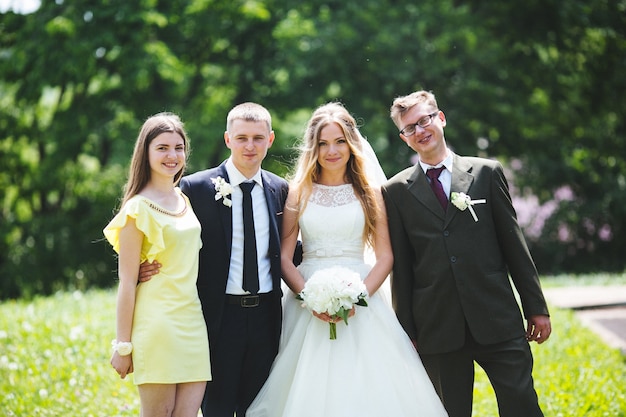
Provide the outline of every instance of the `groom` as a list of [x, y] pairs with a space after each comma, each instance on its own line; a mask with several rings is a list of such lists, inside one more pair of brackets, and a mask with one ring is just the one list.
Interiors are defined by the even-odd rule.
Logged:
[[[419, 163], [401, 172], [388, 181], [383, 188], [394, 255], [391, 283], [394, 308], [401, 324], [415, 344], [425, 367], [450, 417], [471, 417], [475, 361], [484, 369], [496, 393], [500, 415], [526, 417], [542, 416], [532, 378], [533, 360], [528, 341], [543, 343], [551, 333], [550, 320], [536, 269], [517, 221], [501, 165], [497, 161], [456, 155], [448, 149], [444, 136], [445, 118], [432, 93], [419, 91], [395, 100], [391, 108], [391, 117], [400, 131], [400, 138], [419, 155]], [[462, 192], [475, 202], [456, 205], [449, 198]], [[519, 307], [509, 279], [509, 275], [519, 295], [527, 324], [525, 331]]]
[[[230, 150], [230, 157], [219, 166], [183, 177], [179, 186], [189, 198], [194, 211], [202, 227], [202, 239], [197, 286], [209, 335], [212, 374], [213, 380], [208, 382], [202, 409], [203, 417], [242, 417], [265, 381], [278, 350], [282, 319], [281, 296], [280, 233], [283, 208], [289, 187], [285, 180], [261, 168], [261, 164], [274, 140], [270, 114], [263, 106], [253, 103], [244, 103], [234, 107], [227, 116], [227, 129], [224, 135], [225, 144]], [[249, 289], [244, 282], [244, 248], [243, 189], [246, 182], [250, 183], [256, 247], [257, 266], [253, 277], [258, 288]], [[140, 280], [156, 272], [151, 266], [141, 266]]]
[[[281, 301], [280, 230], [283, 208], [288, 190], [287, 181], [261, 168], [261, 164], [274, 140], [270, 114], [264, 107], [254, 103], [243, 103], [229, 111], [224, 141], [231, 152], [229, 159], [217, 167], [186, 176], [180, 182], [181, 189], [189, 198], [202, 227], [202, 247], [200, 254], [198, 290], [209, 334], [213, 380], [208, 383], [202, 410], [204, 417], [242, 416], [265, 381], [278, 350], [282, 316]], [[253, 181], [251, 193], [258, 260], [258, 266], [255, 276], [258, 281], [258, 290], [247, 290], [243, 281], [244, 233], [241, 183]], [[214, 182], [219, 176], [228, 183], [232, 192], [228, 193], [228, 185], [219, 189]], [[218, 190], [222, 198], [215, 199]]]

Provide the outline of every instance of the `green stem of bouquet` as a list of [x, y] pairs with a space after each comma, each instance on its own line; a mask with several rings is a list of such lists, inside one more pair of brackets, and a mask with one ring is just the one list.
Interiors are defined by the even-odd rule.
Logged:
[[337, 332], [336, 323], [332, 322], [329, 323], [330, 329], [330, 340], [336, 340], [337, 338]]

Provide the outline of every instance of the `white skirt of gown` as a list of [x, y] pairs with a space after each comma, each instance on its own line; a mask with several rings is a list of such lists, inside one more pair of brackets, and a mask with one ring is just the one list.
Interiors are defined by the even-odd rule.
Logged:
[[[297, 300], [294, 293], [285, 287], [283, 300], [284, 320], [280, 348], [268, 379], [247, 412], [246, 417], [386, 417], [418, 417], [447, 416], [413, 345], [399, 323], [388, 301], [385, 291], [381, 289], [369, 298], [367, 307], [357, 306], [355, 315], [349, 319], [349, 324], [337, 322], [337, 340], [329, 340], [329, 324], [318, 319]], [[308, 231], [303, 223], [308, 219], [304, 215], [300, 222], [305, 255], [303, 262], [298, 268], [306, 280], [317, 270], [337, 265], [352, 269], [365, 278], [371, 267], [364, 262], [358, 224], [354, 225], [357, 251], [335, 250], [327, 244], [306, 247]], [[354, 207], [349, 216], [336, 216], [334, 210], [325, 220], [338, 219], [337, 228], [326, 223], [326, 230], [331, 230], [336, 243], [338, 227], [344, 228], [354, 217]], [[362, 212], [357, 201], [356, 212]]]

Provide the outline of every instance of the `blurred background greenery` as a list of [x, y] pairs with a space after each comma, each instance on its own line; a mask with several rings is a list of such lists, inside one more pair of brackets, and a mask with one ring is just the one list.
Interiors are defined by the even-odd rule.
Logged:
[[263, 167], [282, 175], [289, 174], [295, 140], [301, 137], [306, 119], [317, 105], [339, 99], [355, 115], [389, 176], [412, 164], [413, 153], [400, 140], [387, 112], [394, 97], [420, 89], [433, 90], [447, 118], [446, 139], [456, 153], [497, 158], [506, 166], [514, 202], [541, 274], [624, 271], [626, 238], [626, 131], [626, 0], [534, 0], [503, 2], [496, 0], [441, 0], [433, 3], [384, 0], [301, 1], [260, 0], [42, 0], [39, 7], [27, 14], [0, 10], [0, 300], [51, 293], [57, 290], [114, 286], [116, 261], [101, 232], [116, 210], [138, 128], [149, 115], [165, 110], [178, 113], [186, 124], [192, 144], [190, 172], [216, 165], [228, 155], [222, 139], [227, 111], [242, 101], [257, 101], [272, 111], [277, 138]]

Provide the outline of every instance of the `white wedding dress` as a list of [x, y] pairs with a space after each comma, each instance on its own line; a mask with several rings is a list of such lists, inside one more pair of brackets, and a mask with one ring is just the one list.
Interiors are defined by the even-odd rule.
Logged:
[[[369, 417], [426, 417], [447, 415], [432, 385], [412, 344], [399, 323], [388, 301], [380, 290], [369, 298], [367, 307], [356, 306], [356, 314], [350, 318], [347, 327], [344, 322], [337, 323], [337, 340], [329, 340], [329, 324], [314, 317], [301, 303], [290, 290], [286, 289], [284, 299], [284, 322], [279, 353], [275, 360], [269, 378], [247, 412], [246, 417]], [[306, 280], [317, 270], [334, 266], [347, 267], [359, 273], [364, 279], [371, 267], [364, 261], [364, 247], [362, 239], [364, 216], [360, 202], [354, 194], [352, 185], [332, 186], [316, 185], [299, 223], [304, 251], [303, 263], [298, 267]]]

